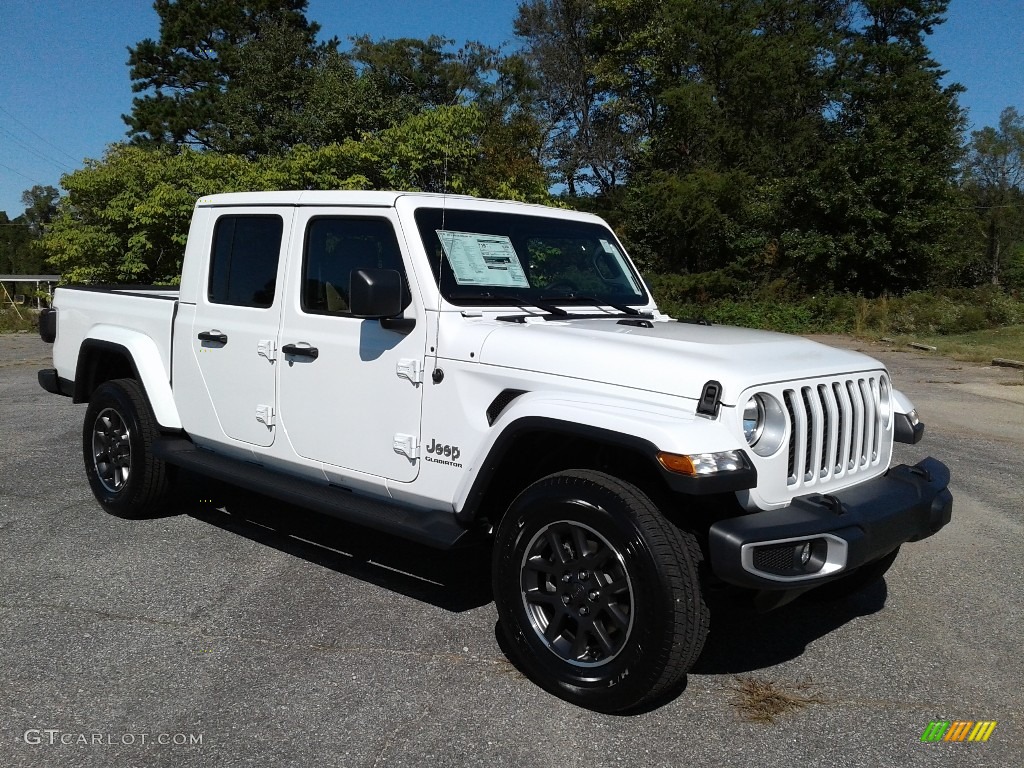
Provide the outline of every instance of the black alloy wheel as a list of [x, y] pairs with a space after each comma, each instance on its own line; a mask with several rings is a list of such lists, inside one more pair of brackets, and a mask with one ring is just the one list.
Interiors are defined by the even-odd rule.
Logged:
[[102, 383], [91, 396], [84, 420], [82, 443], [86, 474], [95, 498], [108, 513], [125, 518], [146, 518], [161, 513], [171, 494], [173, 468], [153, 456], [152, 447], [159, 434], [159, 427], [141, 385], [133, 379], [119, 379]]
[[700, 587], [701, 552], [693, 535], [673, 525], [638, 487], [600, 471], [572, 470], [551, 475], [532, 484], [517, 497], [497, 528], [494, 552], [493, 575], [495, 601], [509, 656], [528, 677], [557, 695], [580, 706], [603, 712], [625, 711], [644, 706], [677, 688], [702, 650], [710, 620]]

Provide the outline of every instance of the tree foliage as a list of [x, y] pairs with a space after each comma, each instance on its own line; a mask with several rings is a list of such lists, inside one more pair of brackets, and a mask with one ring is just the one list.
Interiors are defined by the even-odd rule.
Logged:
[[979, 241], [983, 243], [979, 270], [994, 286], [1003, 283], [1019, 288], [1024, 287], [1024, 117], [1011, 107], [1001, 113], [998, 127], [988, 126], [972, 133], [965, 170], [964, 187], [978, 214]]
[[5, 211], [0, 211], [0, 273], [9, 274], [39, 274], [44, 268], [45, 255], [40, 247], [39, 242], [45, 228], [52, 220], [56, 213], [59, 196], [58, 190], [51, 186], [36, 185], [23, 193], [21, 200], [24, 210], [22, 214], [11, 220]]
[[315, 38], [320, 26], [305, 19], [307, 0], [155, 0], [154, 7], [160, 17], [160, 39], [145, 39], [128, 52], [134, 91], [144, 94], [134, 99], [132, 113], [124, 117], [136, 142], [163, 145], [185, 145], [220, 151], [255, 154], [287, 148], [303, 111], [306, 96], [313, 88], [314, 76], [337, 47], [337, 40], [318, 46]]
[[32, 237], [28, 224], [23, 215], [11, 220], [6, 211], [0, 211], [0, 274], [27, 274], [37, 271], [33, 268]]
[[254, 158], [268, 154], [281, 154], [300, 144], [320, 147], [394, 127], [423, 110], [470, 104], [492, 87], [500, 61], [499, 51], [473, 42], [453, 50], [454, 41], [446, 38], [375, 40], [363, 35], [351, 38], [352, 51], [340, 52], [337, 37], [321, 43], [315, 39], [320, 26], [305, 17], [306, 0], [157, 0], [155, 7], [161, 19], [160, 40], [145, 39], [129, 52], [133, 89], [143, 94], [134, 100], [132, 114], [125, 116], [134, 143], [197, 148]]
[[811, 258], [808, 265], [827, 273], [836, 287], [852, 287], [873, 295], [886, 291], [899, 293], [927, 284], [930, 272], [955, 234], [959, 221], [955, 183], [963, 119], [956, 99], [960, 86], [942, 87], [940, 66], [930, 57], [924, 41], [946, 9], [947, 0], [864, 0], [852, 6], [853, 18], [847, 23], [839, 50], [836, 112], [823, 137], [830, 149], [824, 162], [818, 164], [797, 200], [807, 203], [813, 217], [808, 221], [831, 245], [829, 259]]
[[223, 192], [275, 189], [400, 189], [455, 192], [475, 195], [541, 201], [548, 197], [540, 167], [511, 168], [480, 134], [486, 123], [482, 112], [474, 106], [453, 106], [424, 111], [385, 131], [320, 147], [300, 145], [288, 153], [255, 158], [189, 149], [114, 145], [100, 161], [88, 161], [85, 167], [61, 179], [67, 193], [42, 242], [50, 261], [69, 283], [175, 283], [179, 277], [191, 212], [198, 197]]
[[520, 5], [514, 29], [525, 45], [522, 58], [530, 78], [529, 85], [535, 92], [532, 107], [546, 136], [543, 150], [553, 183], [564, 185], [571, 198], [588, 190], [609, 196], [626, 178], [633, 142], [608, 91], [600, 86], [596, 70], [599, 58], [590, 38], [594, 19], [594, 4], [588, 0], [530, 0]]
[[590, 41], [599, 55], [594, 69], [634, 128], [639, 146], [626, 190], [625, 219], [641, 255], [657, 268], [673, 271], [744, 270], [818, 286], [874, 293], [922, 286], [956, 226], [954, 178], [959, 149], [960, 114], [955, 87], [943, 88], [937, 64], [930, 59], [923, 39], [941, 19], [946, 0], [833, 0], [811, 3], [804, 0], [740, 0], [726, 4], [704, 0], [598, 0]]
[[174, 280], [189, 211], [196, 196], [218, 191], [273, 188], [401, 188], [542, 200], [555, 188], [568, 204], [600, 211], [621, 230], [642, 267], [666, 274], [699, 275], [710, 291], [738, 295], [759, 285], [784, 285], [795, 293], [827, 289], [872, 295], [905, 292], [935, 283], [1024, 282], [1022, 184], [1005, 173], [1021, 163], [1021, 117], [1009, 112], [999, 126], [974, 133], [964, 163], [957, 86], [944, 86], [926, 40], [946, 12], [945, 0], [523, 0], [512, 30], [522, 45], [511, 52], [437, 36], [380, 40], [354, 35], [344, 52], [337, 38], [318, 42], [319, 25], [306, 18], [307, 0], [156, 0], [161, 35], [129, 49], [136, 99], [128, 121], [133, 146], [119, 146], [64, 180], [69, 193], [43, 242], [52, 260], [76, 280]]

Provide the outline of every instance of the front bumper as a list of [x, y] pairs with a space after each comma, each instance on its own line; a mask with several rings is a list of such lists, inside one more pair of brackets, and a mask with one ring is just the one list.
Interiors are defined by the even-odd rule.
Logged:
[[737, 586], [761, 590], [785, 590], [809, 588], [839, 578], [859, 566], [881, 558], [905, 542], [923, 539], [938, 531], [951, 520], [952, 496], [948, 489], [950, 474], [946, 465], [930, 457], [913, 466], [894, 466], [885, 475], [832, 494], [797, 497], [788, 507], [730, 518], [714, 524], [709, 531], [710, 564], [715, 574], [724, 581]]

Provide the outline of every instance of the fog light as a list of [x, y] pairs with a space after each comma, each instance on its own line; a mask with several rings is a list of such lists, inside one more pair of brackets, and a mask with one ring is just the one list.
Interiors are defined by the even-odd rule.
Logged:
[[815, 539], [793, 540], [781, 543], [766, 545], [755, 545], [752, 562], [756, 570], [766, 573], [789, 578], [811, 575], [820, 572], [827, 559], [828, 545], [824, 537]]
[[770, 541], [745, 543], [741, 547], [741, 564], [744, 570], [759, 577], [780, 582], [795, 582], [816, 580], [842, 571], [847, 564], [848, 542], [831, 533], [824, 533], [812, 538], [800, 537]]
[[811, 556], [811, 546], [810, 542], [805, 542], [799, 547], [798, 554], [798, 558], [801, 566], [805, 566], [808, 562]]

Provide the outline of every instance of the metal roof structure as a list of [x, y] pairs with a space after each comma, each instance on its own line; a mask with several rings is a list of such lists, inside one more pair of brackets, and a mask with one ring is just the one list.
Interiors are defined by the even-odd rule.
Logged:
[[59, 283], [62, 275], [30, 275], [18, 274], [10, 275], [0, 274], [0, 307], [9, 304], [14, 307], [20, 318], [21, 313], [17, 305], [25, 303], [25, 296], [16, 292], [13, 296], [4, 283], [35, 283], [36, 287], [35, 303], [37, 309], [42, 309], [42, 299], [39, 292], [39, 284], [46, 284], [47, 301], [51, 303], [53, 291], [51, 287], [53, 283]]

